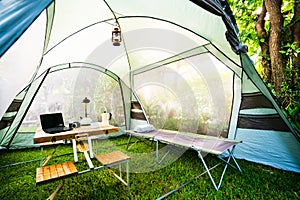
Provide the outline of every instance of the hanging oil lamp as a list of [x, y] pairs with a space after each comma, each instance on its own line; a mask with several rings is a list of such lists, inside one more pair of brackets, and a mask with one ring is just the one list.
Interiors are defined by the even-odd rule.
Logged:
[[112, 34], [112, 42], [114, 46], [120, 46], [121, 41], [122, 41], [120, 28], [119, 27], [117, 23], [115, 23], [113, 27]]

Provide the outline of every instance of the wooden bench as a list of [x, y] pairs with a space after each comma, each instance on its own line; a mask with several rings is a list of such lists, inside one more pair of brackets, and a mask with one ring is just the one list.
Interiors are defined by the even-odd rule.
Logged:
[[[104, 166], [109, 167], [117, 165], [119, 165], [119, 171], [120, 171], [119, 175], [112, 171], [115, 177], [119, 179], [122, 183], [128, 187], [128, 191], [130, 190], [129, 179], [129, 165], [130, 157], [128, 156], [124, 153], [120, 151], [116, 151], [108, 153], [104, 154], [101, 154], [94, 157]], [[126, 182], [122, 177], [122, 166], [120, 166], [124, 163], [126, 163]]]
[[[36, 169], [36, 185], [38, 186], [55, 181], [73, 176], [78, 174], [78, 171], [76, 167], [73, 162], [69, 161], [61, 164], [56, 164], [47, 166], [43, 166]], [[64, 179], [60, 185], [58, 185], [56, 189], [47, 199], [50, 200], [54, 199], [59, 190], [61, 189], [64, 183]], [[39, 199], [41, 199], [41, 192], [39, 188]]]
[[[110, 153], [102, 154], [95, 157], [100, 162], [102, 166], [97, 167], [93, 169], [86, 170], [79, 172], [78, 171], [74, 163], [70, 161], [60, 164], [55, 164], [46, 166], [42, 166], [36, 169], [36, 186], [40, 186], [44, 184], [60, 180], [62, 180], [61, 184], [57, 186], [57, 189], [47, 198], [50, 200], [54, 199], [56, 195], [62, 187], [64, 183], [64, 179], [72, 176], [81, 174], [100, 169], [107, 168], [117, 165], [119, 165], [119, 169], [120, 173], [119, 175], [112, 171], [115, 177], [117, 177], [122, 183], [128, 187], [128, 191], [130, 191], [129, 178], [129, 163], [130, 157], [120, 151], [116, 151]], [[121, 165], [126, 163], [126, 170], [127, 180], [125, 181], [122, 177], [122, 167]], [[41, 199], [41, 191], [39, 188], [39, 199]], [[87, 149], [82, 149], [85, 150]]]
[[62, 179], [78, 174], [77, 168], [76, 167], [73, 162], [69, 161], [61, 164], [56, 164], [48, 166], [43, 166], [36, 169], [36, 185], [40, 185], [61, 179]]
[[103, 154], [96, 156], [96, 158], [101, 164], [105, 166], [117, 164], [122, 163], [120, 162], [125, 162], [130, 160], [130, 157], [128, 156], [124, 153], [120, 151], [114, 151], [109, 153]]

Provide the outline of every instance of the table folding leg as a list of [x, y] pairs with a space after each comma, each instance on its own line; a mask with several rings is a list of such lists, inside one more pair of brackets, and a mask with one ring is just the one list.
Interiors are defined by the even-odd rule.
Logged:
[[88, 143], [90, 155], [90, 158], [94, 158], [93, 148], [92, 144], [92, 140], [91, 137], [88, 137]]
[[72, 139], [73, 154], [74, 156], [74, 162], [78, 162], [78, 158], [76, 144], [76, 140], [74, 139]]

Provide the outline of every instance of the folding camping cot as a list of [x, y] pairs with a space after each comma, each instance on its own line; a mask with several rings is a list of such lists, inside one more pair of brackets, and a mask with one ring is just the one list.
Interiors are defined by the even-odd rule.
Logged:
[[[228, 165], [240, 171], [242, 171], [233, 155], [234, 150], [236, 145], [242, 141], [212, 136], [196, 134], [192, 133], [185, 133], [176, 131], [164, 130], [156, 130], [148, 132], [137, 132], [129, 130], [125, 132], [130, 135], [127, 143], [127, 150], [134, 144], [142, 139], [148, 139], [156, 142], [156, 161], [160, 163], [167, 155], [169, 151], [164, 155], [160, 161], [158, 153], [159, 151], [159, 142], [163, 143], [191, 149], [197, 151], [198, 155], [202, 162], [204, 166], [206, 171], [195, 178], [197, 178], [202, 175], [206, 173], [208, 174], [216, 190], [219, 190], [224, 176], [227, 169]], [[213, 167], [209, 168], [204, 159], [204, 155], [208, 153], [216, 155], [221, 161]], [[226, 163], [223, 170], [218, 185], [215, 181], [210, 171], [218, 166], [223, 163]], [[134, 137], [139, 139], [132, 144], [131, 143], [131, 138]], [[234, 161], [234, 165], [230, 163], [231, 159]], [[225, 156], [225, 152], [228, 154]], [[171, 191], [170, 193], [175, 192]]]

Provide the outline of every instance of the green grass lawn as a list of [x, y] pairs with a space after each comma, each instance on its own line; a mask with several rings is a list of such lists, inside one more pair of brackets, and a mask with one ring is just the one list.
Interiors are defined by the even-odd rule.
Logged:
[[[126, 147], [127, 137], [122, 136], [117, 138], [112, 138], [108, 140], [102, 140], [95, 143], [95, 147], [111, 146], [111, 148], [97, 149], [96, 153], [110, 152], [116, 149], [121, 150], [131, 157], [130, 166], [131, 169], [130, 178], [131, 189], [129, 193], [127, 188], [106, 169], [97, 170], [68, 178], [61, 190], [57, 194], [56, 199], [134, 199], [138, 200], [145, 199], [156, 199], [186, 182], [204, 171], [203, 165], [198, 157], [196, 152], [191, 150], [168, 155], [164, 161], [159, 164], [155, 162], [154, 145], [150, 146], [143, 143], [138, 143], [132, 147], [129, 151], [125, 151]], [[164, 199], [275, 199], [300, 199], [300, 174], [280, 170], [242, 160], [238, 160], [239, 164], [243, 171], [242, 173], [233, 168], [229, 167], [226, 173], [221, 187], [219, 191], [215, 190], [207, 174], [204, 175]], [[36, 161], [0, 168], [0, 178], [1, 182], [0, 193], [0, 199], [38, 199], [39, 195], [39, 190], [35, 183], [36, 168], [40, 166], [40, 160], [41, 152], [39, 148], [34, 148], [30, 149], [8, 150], [0, 150], [0, 166], [4, 166], [29, 160], [36, 160]], [[73, 160], [72, 146], [69, 144], [59, 146], [47, 165]], [[56, 181], [39, 187], [41, 193], [42, 199], [46, 199], [56, 188], [60, 181]], [[210, 166], [219, 161], [219, 159], [208, 154], [205, 159]], [[78, 170], [84, 170], [89, 168], [85, 161], [81, 161], [75, 164]], [[220, 166], [212, 171], [213, 177], [220, 177], [223, 168]], [[52, 152], [56, 146], [44, 147], [43, 155], [44, 157]], [[99, 166], [97, 161], [93, 160], [94, 166]], [[79, 158], [84, 157], [79, 154]], [[179, 157], [180, 153], [184, 153]]]

